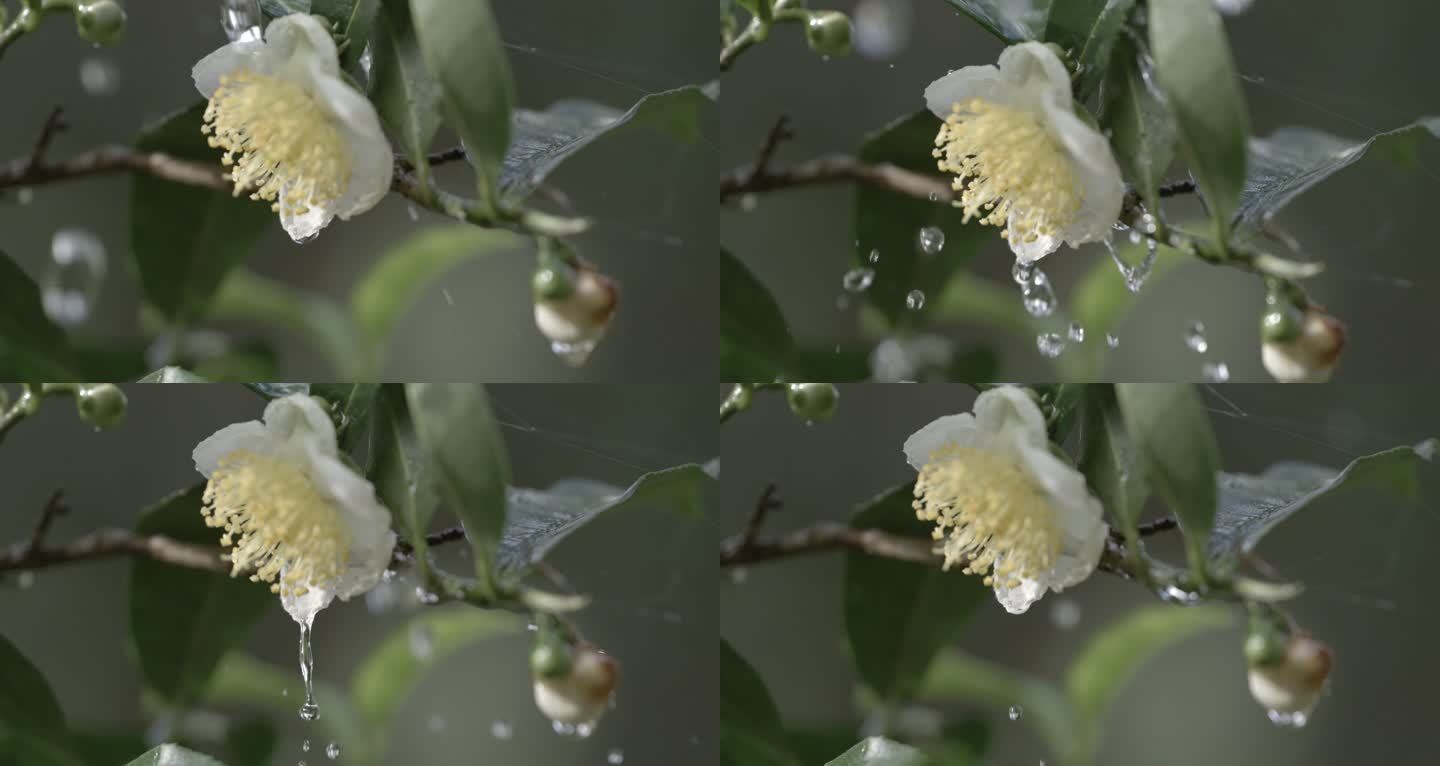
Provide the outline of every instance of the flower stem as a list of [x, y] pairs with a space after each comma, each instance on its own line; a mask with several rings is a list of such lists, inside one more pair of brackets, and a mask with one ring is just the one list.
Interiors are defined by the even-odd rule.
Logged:
[[739, 55], [754, 45], [766, 39], [774, 24], [788, 22], [803, 22], [809, 19], [809, 13], [803, 8], [791, 6], [797, 5], [789, 0], [776, 0], [771, 21], [766, 21], [757, 16], [752, 19], [745, 29], [722, 49], [719, 60], [719, 70], [727, 71]]

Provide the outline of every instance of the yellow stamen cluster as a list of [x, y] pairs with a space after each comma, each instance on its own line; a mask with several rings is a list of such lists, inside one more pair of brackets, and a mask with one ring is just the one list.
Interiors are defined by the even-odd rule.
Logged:
[[297, 215], [304, 215], [312, 205], [325, 206], [337, 200], [348, 186], [351, 174], [351, 160], [346, 143], [331, 118], [302, 87], [284, 78], [240, 70], [222, 76], [219, 88], [210, 97], [201, 131], [210, 135], [209, 146], [225, 149], [222, 163], [233, 168], [226, 177], [234, 182], [236, 197], [248, 190], [251, 200], [269, 200], [277, 213], [283, 207]]
[[1060, 535], [1046, 495], [1012, 458], [998, 453], [950, 444], [935, 451], [921, 471], [914, 490], [914, 508], [920, 520], [936, 522], [933, 538], [943, 541], [944, 569], [958, 562], [965, 563], [963, 573], [983, 575], [986, 586], [1019, 587], [1021, 578], [1035, 579], [1054, 565], [1060, 552]]
[[1083, 197], [1067, 155], [1034, 114], [1025, 110], [976, 98], [962, 104], [956, 103], [936, 137], [934, 154], [940, 170], [957, 176], [951, 185], [961, 196], [954, 204], [964, 210], [966, 222], [975, 217], [986, 225], [1007, 226], [1006, 236], [1012, 244], [1031, 243], [1043, 236], [1057, 236], [1074, 221]]
[[224, 528], [221, 545], [232, 548], [227, 558], [232, 562], [232, 577], [251, 569], [250, 580], [270, 582], [272, 592], [301, 597], [308, 591], [308, 585], [323, 586], [335, 581], [344, 571], [349, 559], [349, 533], [335, 507], [317, 492], [309, 475], [292, 462], [242, 449], [222, 457], [205, 490], [202, 510], [207, 526]]

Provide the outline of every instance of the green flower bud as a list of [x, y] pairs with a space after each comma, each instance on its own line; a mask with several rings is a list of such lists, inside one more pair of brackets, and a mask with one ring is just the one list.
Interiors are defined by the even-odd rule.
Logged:
[[101, 45], [111, 45], [117, 42], [123, 35], [126, 23], [126, 12], [115, 0], [94, 0], [93, 2], [83, 3], [78, 6], [76, 12], [77, 30], [81, 37], [93, 43]]
[[532, 291], [534, 298], [538, 301], [560, 300], [568, 297], [574, 292], [576, 272], [572, 267], [562, 264], [539, 266], [532, 276]]
[[788, 386], [787, 396], [791, 410], [799, 417], [808, 422], [822, 422], [831, 418], [836, 410], [839, 395], [835, 385], [828, 383], [795, 383]]
[[125, 417], [127, 401], [125, 394], [114, 384], [96, 384], [81, 386], [77, 393], [77, 409], [81, 420], [98, 429], [109, 428], [119, 424]]
[[1281, 661], [1285, 657], [1286, 638], [1274, 630], [1270, 629], [1253, 630], [1247, 637], [1244, 646], [1244, 653], [1248, 666], [1255, 667], [1273, 665]]
[[530, 664], [533, 675], [540, 679], [559, 679], [570, 675], [573, 667], [574, 654], [571, 646], [561, 640], [552, 638], [537, 641], [530, 652]]
[[845, 56], [851, 52], [851, 22], [845, 14], [837, 11], [820, 11], [811, 15], [806, 27], [807, 42], [812, 50], [824, 56]]
[[1294, 340], [1302, 333], [1303, 312], [1281, 296], [1271, 293], [1266, 296], [1266, 308], [1261, 320], [1261, 337], [1264, 342], [1285, 343]]

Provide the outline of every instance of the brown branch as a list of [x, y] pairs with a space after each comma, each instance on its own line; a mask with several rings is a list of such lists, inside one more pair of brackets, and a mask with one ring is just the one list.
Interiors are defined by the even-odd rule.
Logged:
[[721, 202], [738, 195], [828, 184], [854, 182], [863, 183], [899, 194], [942, 203], [950, 203], [955, 197], [949, 181], [941, 177], [919, 173], [887, 163], [870, 164], [861, 162], [851, 156], [837, 154], [813, 159], [787, 168], [756, 173], [750, 167], [734, 170], [720, 177], [720, 198]]

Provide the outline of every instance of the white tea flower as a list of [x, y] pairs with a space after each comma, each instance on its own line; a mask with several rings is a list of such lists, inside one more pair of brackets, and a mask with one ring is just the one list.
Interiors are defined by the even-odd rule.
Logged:
[[956, 175], [953, 186], [961, 197], [954, 204], [964, 210], [966, 220], [974, 218], [987, 225], [1002, 226], [1013, 253], [1022, 261], [1033, 262], [1056, 250], [1062, 241], [1073, 246], [1106, 238], [1119, 214], [1124, 193], [1121, 175], [1106, 138], [1077, 114], [1067, 69], [1052, 49], [1043, 43], [1029, 42], [1012, 45], [1002, 52], [997, 65], [963, 67], [935, 81], [924, 91], [928, 108], [945, 122], [935, 140], [939, 170]]
[[964, 573], [983, 576], [986, 586], [992, 586], [1001, 605], [1012, 614], [1023, 613], [1049, 590], [1059, 591], [1085, 580], [1097, 567], [1107, 533], [1100, 502], [1090, 494], [1083, 475], [1051, 452], [1043, 414], [1028, 392], [1013, 386], [1000, 386], [979, 394], [973, 412], [946, 416], [933, 421], [907, 439], [903, 447], [909, 463], [919, 472], [913, 505], [920, 519], [937, 523], [932, 536], [941, 543], [945, 570], [959, 563]]
[[202, 509], [207, 525], [224, 529], [220, 544], [228, 548], [233, 576], [248, 572], [251, 580], [269, 582], [287, 611], [298, 623], [306, 624], [336, 597], [345, 600], [375, 587], [390, 561], [396, 537], [390, 526], [390, 513], [378, 502], [372, 484], [345, 464], [339, 453], [333, 423], [318, 403], [310, 396], [297, 394], [273, 400], [264, 411], [264, 422], [252, 421], [227, 426], [201, 442], [192, 453], [197, 470], [209, 479]]
[[197, 89], [209, 100], [203, 131], [210, 135], [210, 145], [226, 150], [222, 162], [231, 169], [227, 177], [234, 182], [236, 195], [248, 192], [251, 199], [270, 201], [288, 234], [297, 242], [311, 239], [336, 216], [344, 220], [373, 208], [390, 188], [393, 172], [393, 154], [373, 106], [342, 75], [334, 41], [321, 18], [297, 12], [272, 21], [263, 40], [243, 40], [227, 44], [196, 63], [192, 74]]

